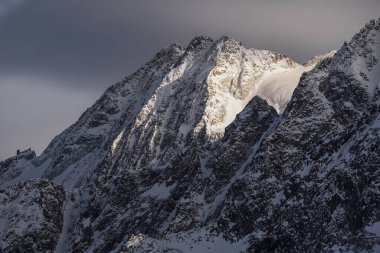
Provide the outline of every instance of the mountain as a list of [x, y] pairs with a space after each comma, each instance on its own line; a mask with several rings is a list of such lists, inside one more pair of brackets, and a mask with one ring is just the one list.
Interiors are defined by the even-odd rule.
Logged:
[[264, 50], [247, 49], [240, 42], [224, 37], [216, 41], [204, 36], [195, 37], [186, 48], [175, 43], [163, 49], [151, 60], [131, 75], [107, 89], [100, 99], [80, 117], [78, 121], [55, 138], [39, 157], [28, 149], [0, 163], [0, 248], [2, 252], [365, 252], [377, 252], [380, 248], [380, 78], [380, 20], [373, 20], [337, 51], [315, 57], [302, 65], [283, 55]]

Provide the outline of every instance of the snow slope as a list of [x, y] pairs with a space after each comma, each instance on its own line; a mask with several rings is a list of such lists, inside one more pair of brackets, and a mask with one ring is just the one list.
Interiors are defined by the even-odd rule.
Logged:
[[277, 112], [281, 114], [285, 109], [287, 105], [290, 100], [294, 90], [297, 86], [301, 76], [305, 72], [311, 70], [314, 66], [308, 67], [301, 67], [291, 70], [275, 73], [270, 73], [264, 76], [262, 81], [259, 86], [255, 95], [257, 95], [266, 100], [269, 104], [275, 108]]

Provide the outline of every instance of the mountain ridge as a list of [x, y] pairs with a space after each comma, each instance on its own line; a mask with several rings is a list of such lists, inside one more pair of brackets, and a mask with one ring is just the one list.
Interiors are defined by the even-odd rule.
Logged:
[[[380, 138], [379, 107], [379, 70], [380, 20], [370, 22], [338, 51], [314, 58], [302, 65], [283, 55], [264, 50], [246, 49], [241, 43], [227, 37], [215, 41], [205, 36], [195, 37], [186, 48], [174, 43], [166, 47], [150, 61], [134, 73], [108, 89], [94, 105], [83, 113], [79, 120], [54, 139], [41, 156], [18, 156], [0, 164], [0, 186], [4, 207], [0, 209], [0, 247], [5, 253], [29, 248], [35, 252], [162, 252], [166, 251], [189, 252], [194, 248], [206, 253], [218, 249], [227, 251], [237, 249], [248, 252], [285, 252], [335, 251], [372, 252], [380, 244], [376, 225], [380, 220], [377, 184], [380, 159], [378, 151]], [[38, 224], [42, 218], [24, 228], [24, 220], [12, 215], [10, 207], [36, 204], [33, 198], [16, 200], [8, 197], [34, 188], [35, 196], [50, 194], [34, 208], [44, 213], [52, 201], [56, 210], [46, 223], [55, 236], [49, 242], [36, 246], [32, 239], [18, 239], [32, 231], [38, 236], [44, 234]], [[29, 221], [28, 214], [20, 213]]]

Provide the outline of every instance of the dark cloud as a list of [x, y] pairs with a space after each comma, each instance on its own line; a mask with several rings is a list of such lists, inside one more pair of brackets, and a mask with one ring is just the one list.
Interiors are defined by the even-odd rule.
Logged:
[[193, 36], [201, 34], [208, 35], [216, 39], [225, 34], [243, 42], [244, 46], [264, 49], [268, 49], [286, 54], [300, 62], [304, 62], [311, 57], [340, 47], [344, 40], [349, 40], [353, 34], [372, 18], [377, 18], [380, 12], [380, 4], [378, 0], [324, 0], [317, 1], [293, 0], [147, 0], [64, 0], [0, 0], [0, 160], [10, 155], [18, 148], [30, 146], [40, 152], [59, 131], [73, 122], [102, 92], [106, 87], [138, 68], [164, 46], [173, 42], [177, 42], [186, 45]]

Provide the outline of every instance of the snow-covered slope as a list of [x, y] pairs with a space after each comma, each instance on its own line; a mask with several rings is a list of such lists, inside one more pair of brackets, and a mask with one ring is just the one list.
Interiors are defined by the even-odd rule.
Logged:
[[1, 252], [7, 253], [18, 252], [54, 252], [63, 224], [63, 204], [65, 200], [65, 192], [62, 186], [56, 185], [46, 180], [39, 179], [24, 182], [8, 188], [0, 192], [0, 242]]
[[300, 78], [303, 73], [312, 69], [312, 67], [299, 67], [293, 70], [289, 70], [276, 73], [271, 73], [265, 76], [259, 86], [255, 95], [257, 95], [266, 100], [269, 104], [275, 108], [277, 112], [282, 113], [285, 109], [287, 105], [290, 100], [294, 90], [296, 88]]
[[0, 163], [0, 250], [8, 252], [27, 249], [32, 252], [205, 252], [320, 252], [334, 251], [373, 252], [380, 243], [378, 235], [372, 233], [380, 219], [379, 185], [380, 141], [379, 44], [380, 20], [369, 23], [337, 52], [315, 57], [302, 66], [285, 56], [265, 50], [247, 49], [241, 43], [226, 37], [216, 40], [203, 36], [195, 37], [186, 48], [176, 44], [166, 47], [138, 71], [108, 89], [100, 99], [80, 117], [77, 122], [54, 139], [41, 156], [37, 157], [29, 150]]
[[35, 152], [30, 149], [20, 152], [19, 150], [17, 155], [8, 159], [4, 161], [0, 162], [0, 185], [11, 181], [16, 178], [20, 177], [20, 176], [25, 168], [32, 167], [31, 160], [36, 157], [36, 156]]

